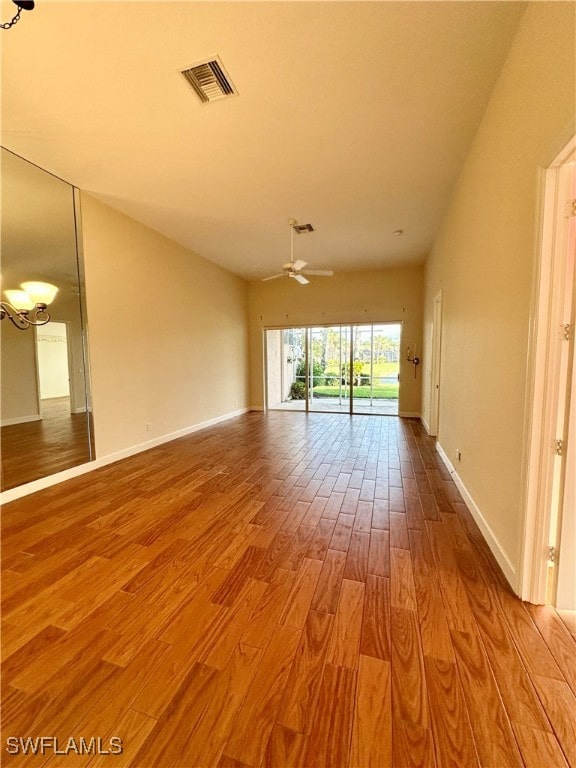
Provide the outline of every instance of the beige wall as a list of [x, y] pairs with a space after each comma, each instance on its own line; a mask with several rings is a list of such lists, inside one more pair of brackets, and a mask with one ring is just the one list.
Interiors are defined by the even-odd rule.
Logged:
[[7, 318], [0, 323], [1, 367], [1, 401], [0, 405], [1, 423], [5, 425], [40, 419], [37, 369], [36, 362], [35, 336], [33, 329], [21, 330], [13, 326]]
[[414, 378], [413, 366], [404, 360], [406, 346], [422, 348], [422, 301], [423, 279], [422, 267], [413, 267], [364, 272], [335, 274], [332, 278], [311, 278], [309, 285], [301, 286], [296, 281], [285, 278], [270, 282], [250, 282], [250, 340], [251, 406], [262, 407], [264, 402], [263, 328], [278, 326], [296, 327], [300, 325], [385, 322], [403, 322], [401, 353], [401, 385], [399, 407], [400, 412], [420, 414], [421, 374]]
[[100, 458], [244, 408], [248, 405], [247, 285], [244, 281], [89, 196], [82, 193], [82, 224], [87, 293], [88, 327], [95, 426], [96, 454]]
[[452, 198], [425, 270], [425, 323], [423, 418], [429, 415], [430, 340], [433, 297], [441, 287], [443, 292], [443, 319], [439, 443], [454, 464], [456, 449], [463, 454], [456, 471], [494, 536], [493, 542], [509, 561], [512, 571], [518, 568], [523, 530], [522, 469], [526, 366], [539, 187], [539, 167], [548, 164], [569, 136], [574, 116], [574, 4], [549, 2], [529, 4]]

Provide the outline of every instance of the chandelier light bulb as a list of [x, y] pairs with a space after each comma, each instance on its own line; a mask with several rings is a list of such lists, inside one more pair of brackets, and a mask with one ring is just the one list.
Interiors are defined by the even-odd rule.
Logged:
[[21, 287], [31, 299], [34, 304], [41, 304], [47, 306], [52, 303], [58, 291], [57, 287], [49, 283], [34, 281], [29, 281], [21, 284]]
[[30, 310], [34, 309], [35, 303], [26, 291], [14, 289], [4, 291], [6, 297], [10, 303], [17, 311]]

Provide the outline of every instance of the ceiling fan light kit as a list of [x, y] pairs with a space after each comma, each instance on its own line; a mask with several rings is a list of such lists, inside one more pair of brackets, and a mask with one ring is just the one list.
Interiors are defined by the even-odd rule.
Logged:
[[262, 280], [264, 282], [286, 276], [295, 280], [302, 285], [307, 285], [310, 281], [304, 276], [308, 275], [329, 277], [334, 274], [332, 270], [323, 270], [305, 269], [307, 262], [300, 260], [294, 261], [293, 246], [293, 236], [295, 231], [300, 234], [313, 232], [314, 228], [311, 224], [299, 225], [296, 219], [291, 218], [287, 221], [290, 227], [290, 261], [283, 264], [282, 269], [283, 271]]

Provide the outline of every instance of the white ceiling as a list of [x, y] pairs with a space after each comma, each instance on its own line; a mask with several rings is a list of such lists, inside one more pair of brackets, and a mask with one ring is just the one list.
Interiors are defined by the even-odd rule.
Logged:
[[[289, 217], [314, 224], [315, 233], [295, 237], [295, 255], [315, 267], [349, 271], [423, 262], [526, 5], [519, 2], [106, 2], [43, 0], [10, 31], [2, 31], [2, 145], [65, 179], [213, 261], [250, 280], [274, 273], [289, 254]], [[203, 106], [178, 72], [214, 54], [219, 55], [240, 94], [236, 97]], [[2, 22], [13, 16], [14, 5], [1, 0]]]

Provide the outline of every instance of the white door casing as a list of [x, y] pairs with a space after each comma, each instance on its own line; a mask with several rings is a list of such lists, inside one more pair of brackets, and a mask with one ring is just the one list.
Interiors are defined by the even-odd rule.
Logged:
[[[539, 242], [534, 288], [529, 349], [524, 462], [525, 496], [524, 546], [518, 592], [523, 599], [537, 604], [545, 604], [547, 593], [548, 557], [551, 531], [558, 523], [561, 512], [565, 478], [568, 414], [571, 368], [565, 361], [570, 360], [574, 331], [565, 338], [565, 325], [573, 321], [574, 287], [574, 180], [576, 156], [576, 135], [543, 173], [543, 187]], [[562, 440], [564, 444], [563, 456], [556, 453], [556, 440]], [[567, 508], [564, 514], [576, 514], [575, 510]], [[567, 566], [568, 554], [564, 559]]]

